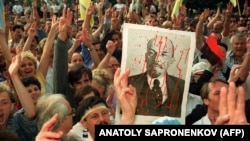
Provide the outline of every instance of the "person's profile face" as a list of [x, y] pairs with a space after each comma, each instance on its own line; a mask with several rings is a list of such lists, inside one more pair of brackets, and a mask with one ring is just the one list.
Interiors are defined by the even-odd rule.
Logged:
[[211, 109], [215, 111], [218, 111], [219, 106], [220, 92], [222, 87], [228, 88], [228, 84], [226, 84], [222, 82], [221, 82], [217, 81], [219, 82], [210, 83], [209, 85], [209, 89], [208, 98], [204, 99], [205, 106], [206, 104], [210, 110]]
[[157, 77], [164, 74], [169, 66], [173, 62], [173, 58], [174, 48], [172, 43], [171, 40], [166, 37], [158, 37], [158, 39], [156, 39], [149, 41], [149, 42], [146, 54], [147, 69], [152, 77]]
[[0, 123], [0, 127], [2, 127], [6, 125], [8, 121], [9, 117], [10, 116], [12, 111], [14, 108], [14, 104], [12, 103], [10, 98], [7, 92], [0, 92], [0, 107], [1, 115], [0, 120], [1, 118]]

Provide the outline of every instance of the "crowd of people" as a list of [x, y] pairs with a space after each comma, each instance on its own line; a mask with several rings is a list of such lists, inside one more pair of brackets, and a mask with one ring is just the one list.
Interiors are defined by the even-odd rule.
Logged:
[[[115, 4], [107, 0], [97, 0], [86, 7], [86, 17], [81, 17], [80, 11], [75, 2], [69, 3], [65, 0], [60, 1], [54, 0], [41, 0], [39, 6], [37, 0], [31, 2], [15, 0], [15, 4], [5, 3], [5, 28], [0, 30], [0, 128], [0, 139], [7, 140], [32, 141], [55, 140], [95, 140], [95, 125], [128, 124], [134, 124], [135, 114], [154, 113], [176, 117], [180, 117], [180, 109], [174, 110], [156, 110], [146, 106], [140, 107], [138, 102], [144, 93], [138, 93], [138, 88], [146, 88], [139, 83], [142, 79], [146, 84], [149, 77], [158, 78], [158, 71], [165, 72], [171, 61], [166, 60], [174, 56], [174, 49], [166, 50], [156, 50], [153, 40], [148, 42], [145, 58], [147, 62], [147, 70], [143, 77], [136, 76], [130, 77], [130, 70], [121, 71], [122, 49], [122, 28], [124, 23], [137, 24], [187, 32], [195, 32], [196, 41], [191, 78], [188, 92], [185, 125], [203, 125], [239, 124], [244, 125], [250, 123], [250, 79], [249, 75], [250, 67], [250, 9], [246, 0], [242, 13], [234, 12], [232, 3], [228, 3], [226, 8], [205, 9], [200, 13], [196, 13], [195, 16], [189, 17], [185, 5], [181, 7], [177, 15], [171, 14], [176, 0], [117, 0]], [[166, 93], [170, 94], [169, 90], [178, 83], [178, 91], [162, 99], [161, 94], [152, 92], [150, 105], [156, 104], [160, 108], [163, 100], [175, 99], [184, 93], [184, 80], [166, 74], [164, 89]], [[114, 118], [116, 114], [116, 107], [118, 103], [121, 110], [121, 115], [119, 123], [114, 123]], [[213, 44], [218, 50], [214, 53], [207, 39], [215, 40], [217, 44]], [[163, 63], [159, 63], [158, 68], [154, 63], [160, 55], [163, 59]], [[154, 86], [147, 85], [147, 90]]]

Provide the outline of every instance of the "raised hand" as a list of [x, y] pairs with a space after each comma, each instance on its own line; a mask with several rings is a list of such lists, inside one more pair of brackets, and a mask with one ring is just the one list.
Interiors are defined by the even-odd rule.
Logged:
[[209, 15], [210, 11], [209, 9], [205, 9], [202, 13], [199, 18], [200, 21], [205, 22], [207, 19]]
[[232, 81], [235, 82], [239, 79], [239, 76], [238, 72], [241, 67], [241, 66], [242, 65], [236, 64], [232, 66], [229, 77], [227, 81], [230, 82]]
[[227, 5], [226, 14], [226, 16], [230, 16], [232, 14], [233, 10], [233, 6], [231, 2], [230, 1]]
[[55, 33], [57, 33], [59, 30], [59, 26], [58, 28], [59, 22], [59, 20], [58, 20], [56, 15], [53, 15], [52, 20], [51, 29], [50, 30]]
[[121, 120], [121, 124], [132, 124], [134, 120], [135, 112], [137, 104], [137, 97], [136, 90], [132, 85], [128, 85], [128, 77], [130, 72], [131, 71], [127, 70], [123, 73], [121, 73], [121, 69], [119, 68], [118, 68], [115, 73], [114, 78], [114, 82], [116, 93], [117, 91], [117, 96], [119, 103], [121, 107], [122, 113]]
[[12, 56], [12, 61], [8, 69], [10, 75], [17, 75], [19, 67], [21, 63], [21, 55], [20, 50], [17, 50], [17, 55], [13, 57]]
[[116, 40], [115, 42], [111, 40], [110, 40], [106, 43], [107, 53], [109, 53], [111, 56], [115, 50], [117, 46], [118, 42]]
[[62, 14], [61, 18], [60, 16], [59, 25], [59, 33], [58, 37], [62, 40], [66, 40], [67, 38], [67, 34], [68, 32], [72, 21], [73, 15], [69, 8], [67, 9], [64, 8]]
[[90, 2], [90, 4], [87, 9], [87, 12], [86, 12], [88, 16], [90, 16], [94, 13], [95, 7], [95, 3], [94, 2]]
[[41, 129], [37, 136], [36, 137], [35, 141], [61, 141], [61, 138], [63, 134], [60, 130], [60, 132], [54, 132], [52, 131], [53, 127], [56, 122], [58, 118], [58, 114], [55, 115], [45, 123], [44, 124]]
[[28, 36], [32, 37], [33, 39], [37, 33], [36, 30], [36, 26], [37, 26], [36, 22], [33, 22], [30, 27], [28, 31]]
[[120, 25], [117, 13], [115, 10], [113, 10], [111, 19], [111, 23], [110, 27], [111, 25], [111, 30], [118, 29], [119, 29]]
[[82, 41], [84, 44], [85, 45], [88, 47], [91, 47], [92, 46], [92, 42], [91, 35], [88, 30], [89, 29], [83, 28], [82, 33]]
[[75, 47], [79, 47], [82, 40], [82, 31], [79, 31], [76, 35], [75, 40], [73, 44]]
[[219, 125], [224, 124], [232, 125], [239, 124], [241, 125], [248, 124], [247, 121], [245, 113], [245, 97], [244, 88], [241, 86], [237, 88], [236, 87], [234, 82], [230, 82], [227, 90], [225, 87], [221, 88], [220, 94], [219, 109], [219, 116], [216, 120], [215, 124]]

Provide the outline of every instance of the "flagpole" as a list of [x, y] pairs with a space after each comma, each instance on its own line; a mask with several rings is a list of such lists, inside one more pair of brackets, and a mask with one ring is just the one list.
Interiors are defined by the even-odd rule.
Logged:
[[236, 0], [238, 8], [238, 12], [241, 17], [241, 12], [239, 2], [239, 0]]

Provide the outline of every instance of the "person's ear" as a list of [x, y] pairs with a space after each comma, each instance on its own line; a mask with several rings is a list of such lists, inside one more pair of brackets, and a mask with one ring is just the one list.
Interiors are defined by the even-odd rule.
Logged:
[[208, 99], [204, 99], [203, 102], [206, 106], [207, 105], [209, 104], [209, 100]]
[[86, 130], [87, 128], [87, 124], [86, 120], [82, 119], [81, 121], [80, 119], [80, 123]]

